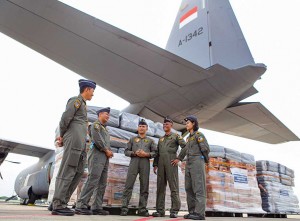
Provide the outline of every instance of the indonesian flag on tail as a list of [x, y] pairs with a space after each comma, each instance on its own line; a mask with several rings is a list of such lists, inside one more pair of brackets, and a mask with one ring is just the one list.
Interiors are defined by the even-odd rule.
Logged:
[[186, 13], [180, 18], [179, 29], [180, 29], [198, 17], [198, 7], [196, 6], [190, 10]]

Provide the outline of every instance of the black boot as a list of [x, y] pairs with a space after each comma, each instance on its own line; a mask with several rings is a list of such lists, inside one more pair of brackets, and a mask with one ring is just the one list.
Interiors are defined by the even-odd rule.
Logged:
[[160, 212], [156, 211], [158, 212], [153, 212], [152, 215], [154, 217], [165, 217], [165, 213], [161, 212]]
[[127, 216], [128, 210], [124, 209], [122, 209], [120, 215], [121, 216]]
[[169, 217], [172, 218], [178, 218], [178, 213], [176, 212], [171, 212]]
[[92, 210], [93, 215], [109, 215], [109, 212], [105, 210], [101, 209], [95, 209], [97, 210]]
[[185, 214], [184, 217], [184, 219], [191, 219], [190, 216], [194, 213], [188, 213], [190, 214]]
[[63, 208], [59, 209], [53, 209], [51, 213], [53, 214], [51, 215], [55, 215], [68, 216], [72, 216], [74, 215], [74, 211], [69, 209], [70, 208]]
[[195, 220], [205, 220], [205, 216], [203, 216], [197, 213], [194, 213], [190, 215], [190, 219]]
[[82, 215], [92, 215], [93, 214], [92, 211], [86, 208], [75, 208], [75, 214]]
[[148, 210], [143, 210], [139, 211], [137, 215], [139, 216], [148, 217], [149, 217], [149, 213]]
[[52, 201], [48, 207], [48, 210], [51, 211], [53, 210], [53, 206]]

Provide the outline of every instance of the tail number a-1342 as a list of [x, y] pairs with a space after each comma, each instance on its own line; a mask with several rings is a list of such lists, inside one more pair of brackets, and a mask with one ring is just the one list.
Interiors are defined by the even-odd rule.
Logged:
[[203, 27], [201, 27], [188, 34], [182, 39], [179, 40], [178, 47], [179, 47], [184, 44], [189, 42], [190, 41], [203, 34]]

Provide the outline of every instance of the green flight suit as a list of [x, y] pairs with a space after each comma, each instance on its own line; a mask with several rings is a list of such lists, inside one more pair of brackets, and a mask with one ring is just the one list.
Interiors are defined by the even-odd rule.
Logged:
[[181, 205], [179, 194], [178, 166], [172, 166], [170, 161], [176, 159], [179, 144], [183, 149], [185, 146], [185, 142], [182, 137], [177, 134], [171, 133], [160, 138], [158, 144], [158, 153], [154, 160], [153, 165], [158, 167], [157, 176], [157, 186], [156, 209], [158, 213], [165, 214], [165, 200], [167, 181], [170, 187], [171, 195], [171, 208], [170, 212], [179, 212]]
[[110, 136], [105, 126], [98, 120], [93, 123], [91, 129], [91, 133], [92, 137], [93, 147], [88, 153], [88, 167], [89, 173], [87, 181], [84, 186], [76, 205], [77, 208], [88, 208], [88, 204], [92, 196], [94, 191], [97, 190], [96, 192], [95, 199], [91, 207], [92, 210], [103, 209], [102, 207], [103, 199], [106, 187], [107, 181], [109, 161], [104, 151], [106, 149], [110, 150]]
[[[139, 173], [140, 185], [139, 208], [139, 212], [142, 212], [146, 210], [147, 206], [149, 191], [149, 186], [150, 164], [150, 159], [155, 157], [157, 148], [156, 145], [152, 139], [148, 137], [142, 138], [140, 136], [136, 136], [131, 138], [128, 143], [125, 151], [125, 155], [131, 158], [128, 171], [125, 187], [122, 198], [122, 210], [128, 210], [128, 205], [131, 198], [132, 194], [133, 187], [137, 176]], [[140, 149], [143, 150], [147, 153], [150, 153], [150, 158], [146, 158], [141, 158], [135, 155], [135, 152]]]
[[178, 159], [182, 161], [186, 155], [187, 156], [185, 172], [185, 188], [187, 196], [187, 201], [189, 213], [197, 213], [204, 217], [205, 217], [206, 201], [206, 181], [205, 164], [204, 155], [208, 155], [209, 151], [209, 146], [206, 139], [202, 133], [198, 132], [193, 132], [195, 133], [190, 134], [187, 140], [186, 146], [181, 151], [178, 157]]
[[63, 137], [64, 152], [60, 167], [56, 178], [55, 189], [53, 199], [53, 209], [62, 209], [66, 207], [69, 200], [72, 194], [75, 190], [80, 181], [81, 178], [84, 171], [84, 167], [86, 159], [86, 149], [85, 151], [86, 144], [87, 124], [88, 122], [87, 117], [86, 102], [80, 94], [78, 97], [74, 97], [70, 98], [67, 104], [65, 112], [62, 115], [61, 120], [59, 125], [60, 131], [60, 136]]

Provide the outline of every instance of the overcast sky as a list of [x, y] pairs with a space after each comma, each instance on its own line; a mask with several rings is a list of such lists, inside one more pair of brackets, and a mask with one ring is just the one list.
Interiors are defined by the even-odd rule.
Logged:
[[[0, 87], [1, 99], [0, 122], [0, 137], [45, 147], [53, 148], [54, 132], [69, 97], [78, 95], [78, 87], [77, 83], [80, 76], [4, 35], [0, 33]], [[247, 101], [259, 101], [299, 137], [300, 133], [300, 122], [298, 114], [300, 110], [299, 100], [300, 96], [299, 78], [300, 70], [300, 42], [300, 16], [299, 12], [300, 4], [299, 0], [287, 0], [283, 2], [278, 0], [230, 0], [256, 63], [265, 63], [268, 67], [267, 71], [255, 85], [260, 93], [247, 99]], [[66, 2], [94, 16], [163, 48], [165, 46], [180, 4], [182, 0], [136, 0], [116, 1], [66, 0]], [[210, 144], [217, 144], [255, 155], [256, 160], [266, 159], [276, 161], [296, 170], [296, 193], [300, 198], [300, 170], [299, 166], [300, 148], [300, 142], [293, 142], [277, 145], [271, 145], [206, 130], [202, 130], [205, 134]], [[4, 162], [0, 169], [5, 180], [0, 180], [0, 196], [13, 194], [14, 180], [18, 173], [38, 159], [9, 153], [7, 160], [20, 161], [20, 165]], [[124, 109], [129, 103], [105, 90], [97, 87], [94, 98], [87, 104], [99, 106], [110, 106], [117, 109]]]

